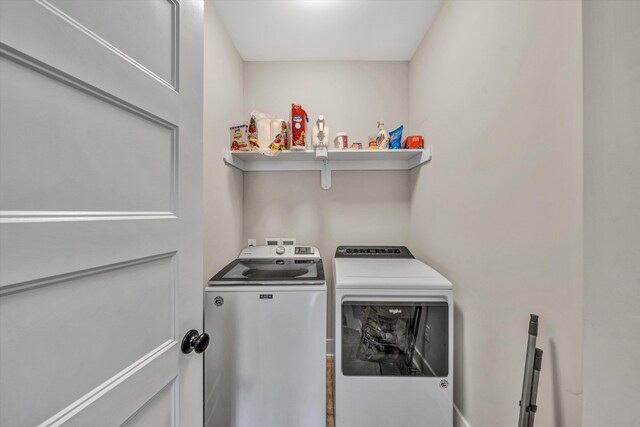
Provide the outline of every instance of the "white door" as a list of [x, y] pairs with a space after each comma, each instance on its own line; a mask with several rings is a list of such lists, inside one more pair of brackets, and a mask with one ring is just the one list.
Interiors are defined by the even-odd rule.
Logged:
[[202, 355], [180, 353], [180, 341], [189, 328], [202, 331], [201, 175], [202, 133], [202, 2], [172, 0], [0, 0], [0, 423], [3, 427], [49, 425], [106, 426], [202, 426]]

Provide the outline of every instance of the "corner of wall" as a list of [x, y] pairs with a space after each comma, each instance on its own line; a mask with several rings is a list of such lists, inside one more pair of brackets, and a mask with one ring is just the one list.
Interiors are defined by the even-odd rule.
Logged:
[[242, 172], [229, 167], [222, 161], [222, 151], [227, 148], [229, 127], [243, 122], [243, 76], [244, 62], [233, 44], [218, 15], [213, 2], [207, 1], [204, 6], [204, 98], [203, 151], [204, 173], [203, 197], [204, 201], [204, 275], [206, 280], [238, 254], [242, 246], [243, 232], [243, 176]]
[[471, 425], [463, 415], [459, 409], [454, 403], [454, 427], [471, 427]]

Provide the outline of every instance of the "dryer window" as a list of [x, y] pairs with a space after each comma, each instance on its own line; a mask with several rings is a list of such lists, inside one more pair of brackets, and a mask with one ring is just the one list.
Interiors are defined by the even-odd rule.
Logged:
[[449, 344], [448, 304], [443, 302], [405, 303], [387, 302], [377, 303], [357, 302], [344, 302], [342, 306], [342, 373], [348, 376], [404, 376], [427, 377], [444, 377], [448, 376]]

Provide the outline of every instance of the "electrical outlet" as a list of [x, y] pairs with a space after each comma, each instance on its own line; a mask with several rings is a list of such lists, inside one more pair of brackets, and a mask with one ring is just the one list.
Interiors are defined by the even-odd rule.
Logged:
[[249, 240], [248, 238], [248, 246], [256, 246], [257, 242], [257, 240], [255, 239], [250, 238]]

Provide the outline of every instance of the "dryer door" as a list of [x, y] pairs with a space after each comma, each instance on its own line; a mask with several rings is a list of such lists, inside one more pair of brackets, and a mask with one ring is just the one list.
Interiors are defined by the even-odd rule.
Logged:
[[391, 289], [369, 290], [336, 289], [336, 323], [337, 327], [335, 361], [335, 425], [354, 427], [390, 426], [428, 426], [449, 427], [453, 425], [453, 314], [452, 292], [448, 290], [407, 290]]
[[346, 376], [402, 376], [425, 377], [447, 377], [449, 369], [449, 322], [448, 305], [446, 301], [423, 302], [359, 301], [342, 301], [342, 373]]

